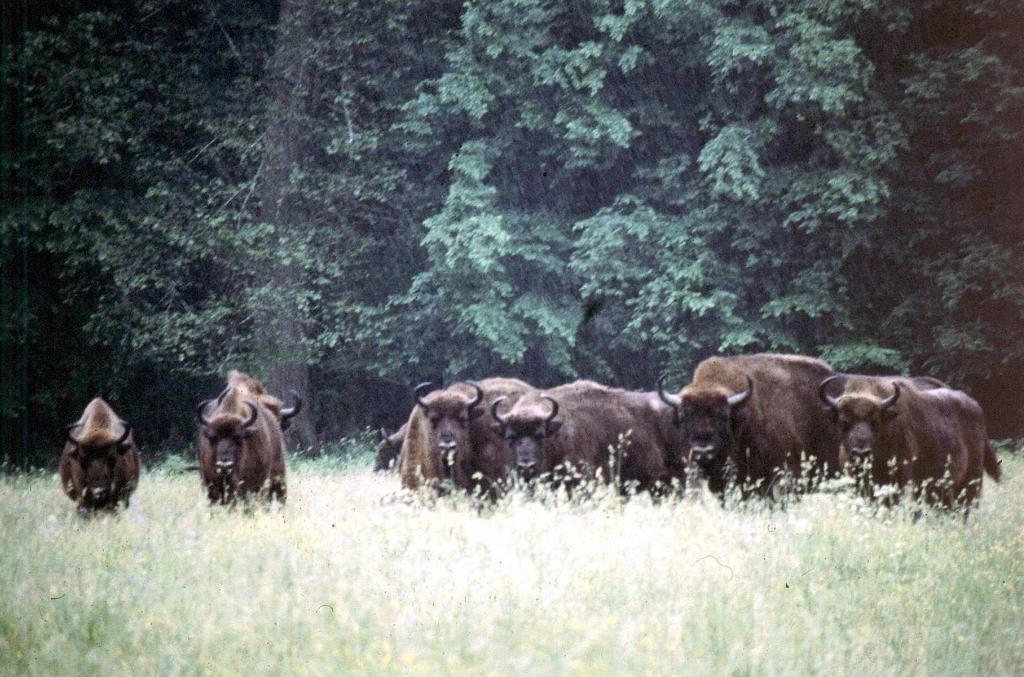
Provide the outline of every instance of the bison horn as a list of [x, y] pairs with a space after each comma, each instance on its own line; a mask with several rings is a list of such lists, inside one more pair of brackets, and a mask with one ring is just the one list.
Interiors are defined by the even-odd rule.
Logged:
[[379, 441], [382, 442], [386, 441], [389, 436], [385, 428], [384, 427], [380, 427], [377, 432], [379, 437]]
[[121, 420], [120, 422], [125, 430], [122, 435], [117, 441], [117, 445], [123, 444], [127, 439], [131, 433], [132, 429], [131, 424], [125, 421]]
[[292, 396], [294, 403], [292, 407], [282, 409], [280, 412], [282, 419], [290, 419], [297, 415], [301, 412], [303, 402], [296, 390], [290, 388], [289, 392]]
[[660, 399], [667, 404], [673, 407], [677, 407], [681, 405], [682, 401], [678, 395], [668, 393], [664, 390], [663, 383], [667, 375], [662, 373], [657, 380], [657, 388]]
[[471, 380], [467, 380], [462, 382], [476, 390], [475, 398], [467, 402], [467, 408], [471, 409], [479, 404], [483, 400], [484, 394], [479, 384]]
[[250, 402], [246, 401], [244, 404], [250, 408], [250, 412], [249, 418], [244, 422], [243, 427], [248, 428], [252, 426], [256, 421], [258, 413], [257, 407]]
[[417, 404], [418, 404], [425, 409], [429, 408], [427, 404], [423, 399], [423, 392], [434, 386], [431, 382], [422, 382], [414, 388], [414, 398]]
[[753, 389], [753, 382], [749, 375], [746, 376], [747, 384], [746, 390], [728, 397], [727, 400], [728, 404], [732, 407], [742, 404], [748, 400], [752, 393]]
[[887, 409], [893, 406], [899, 398], [900, 394], [900, 388], [898, 384], [894, 382], [893, 387], [894, 391], [892, 395], [884, 399], [880, 403], [880, 405], [883, 410]]
[[503, 396], [497, 398], [493, 401], [490, 409], [492, 417], [499, 423], [502, 425], [506, 425], [506, 419], [501, 416], [498, 411], [498, 408], [501, 403], [507, 399]]
[[202, 401], [197, 408], [197, 414], [200, 421], [203, 425], [208, 425], [212, 420], [205, 415], [206, 408], [215, 401], [212, 399]]
[[73, 444], [77, 445], [78, 443], [77, 439], [72, 435], [71, 431], [75, 428], [83, 426], [81, 422], [77, 422], [65, 426], [66, 436], [67, 440]]
[[828, 377], [822, 381], [819, 385], [818, 391], [820, 399], [828, 406], [834, 410], [838, 409], [839, 398], [834, 398], [827, 394], [826, 389], [829, 383], [841, 378], [841, 375], [836, 374]]
[[559, 411], [559, 405], [557, 401], [553, 398], [547, 395], [541, 395], [540, 398], [550, 401], [552, 405], [552, 409], [550, 413], [545, 421], [545, 423], [551, 422], [557, 415]]

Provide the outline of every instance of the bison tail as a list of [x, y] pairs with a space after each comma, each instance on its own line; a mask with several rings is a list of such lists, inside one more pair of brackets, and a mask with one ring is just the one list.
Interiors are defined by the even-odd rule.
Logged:
[[1001, 477], [1001, 461], [996, 455], [990, 441], [986, 441], [983, 460], [984, 469], [991, 478], [996, 481], [1000, 481]]

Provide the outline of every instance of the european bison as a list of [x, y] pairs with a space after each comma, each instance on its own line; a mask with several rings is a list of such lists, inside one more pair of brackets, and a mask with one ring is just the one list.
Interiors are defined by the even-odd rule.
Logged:
[[407, 424], [404, 424], [396, 433], [388, 434], [384, 428], [380, 428], [378, 432], [379, 438], [378, 448], [374, 463], [373, 470], [377, 472], [387, 471], [396, 468], [399, 464], [400, 454], [407, 430]]
[[748, 356], [707, 358], [697, 366], [692, 381], [677, 394], [665, 393], [660, 379], [657, 387], [663, 400], [674, 408], [676, 424], [681, 435], [680, 462], [693, 462], [707, 475], [710, 489], [721, 494], [726, 487], [726, 463], [729, 458], [736, 464], [738, 486], [746, 496], [748, 480], [757, 483], [762, 494], [769, 496], [781, 470], [789, 470], [795, 477], [800, 475], [802, 454], [809, 454], [819, 471], [835, 474], [840, 468], [838, 437], [817, 395], [817, 384], [833, 373], [829, 365], [817, 359], [796, 355], [757, 354]]
[[[901, 388], [911, 388], [917, 390], [931, 390], [950, 387], [942, 381], [933, 377], [925, 376], [910, 377], [894, 376], [887, 376], [894, 383], [898, 383]], [[869, 376], [856, 374], [836, 374], [826, 379], [819, 389], [819, 396], [830, 395], [835, 397], [841, 394], [847, 380], [857, 378], [873, 378]], [[840, 444], [839, 453], [839, 468], [845, 468], [850, 460], [846, 449]]]
[[404, 488], [415, 489], [424, 486], [440, 489], [442, 481], [449, 480], [456, 486], [471, 493], [483, 493], [493, 498], [507, 475], [510, 463], [501, 440], [491, 429], [492, 419], [488, 408], [496, 398], [503, 397], [514, 400], [533, 388], [519, 379], [489, 378], [478, 382], [458, 383], [444, 390], [426, 393], [432, 385], [428, 383], [421, 384], [414, 389], [415, 406], [409, 418], [401, 451], [400, 470], [401, 483]]
[[269, 501], [276, 497], [283, 504], [286, 499], [286, 471], [284, 453], [284, 439], [280, 424], [275, 414], [246, 388], [230, 386], [215, 400], [206, 400], [199, 405], [197, 412], [201, 424], [197, 446], [197, 453], [200, 475], [211, 504], [228, 504], [253, 492]]
[[[989, 442], [983, 413], [977, 402], [961, 391], [946, 387], [934, 387], [934, 383], [897, 377], [853, 376], [836, 375], [822, 381], [819, 388], [820, 398], [833, 411], [832, 422], [840, 435], [844, 454], [852, 460], [870, 459], [872, 480], [875, 485], [895, 485], [901, 488], [911, 485], [915, 498], [923, 491], [927, 502], [951, 507], [956, 502], [968, 509], [980, 493], [983, 469], [997, 482], [1001, 474], [1000, 463]], [[842, 382], [842, 393], [836, 398], [828, 393], [829, 383]], [[939, 481], [949, 472], [949, 486]]]
[[131, 426], [119, 418], [109, 404], [97, 396], [89, 403], [78, 421], [66, 427], [66, 441], [59, 464], [59, 474], [62, 487], [67, 496], [77, 502], [77, 511], [83, 517], [99, 509], [115, 510], [119, 501], [128, 507], [130, 496], [137, 485], [140, 472], [139, 452], [132, 435]]
[[526, 481], [545, 475], [555, 483], [575, 484], [574, 475], [598, 473], [604, 482], [616, 481], [619, 488], [634, 484], [642, 490], [668, 485], [673, 477], [684, 481], [685, 476], [669, 467], [666, 461], [669, 446], [675, 444], [676, 433], [671, 424], [671, 410], [659, 401], [657, 393], [640, 393], [610, 388], [592, 381], [584, 380], [524, 395], [502, 414], [501, 408], [506, 405], [500, 397], [491, 404], [495, 431], [503, 437], [515, 464], [516, 473]]
[[245, 389], [263, 404], [266, 408], [270, 410], [279, 421], [282, 431], [288, 430], [292, 419], [300, 413], [302, 406], [302, 399], [294, 389], [289, 391], [295, 403], [292, 407], [284, 407], [284, 401], [266, 392], [262, 382], [240, 371], [233, 370], [228, 373], [228, 383], [227, 388], [235, 387]]

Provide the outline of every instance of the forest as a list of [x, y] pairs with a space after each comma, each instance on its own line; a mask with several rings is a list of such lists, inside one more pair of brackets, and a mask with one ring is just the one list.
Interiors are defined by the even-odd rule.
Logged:
[[2, 398], [0, 451], [7, 466], [54, 466], [66, 426], [98, 392], [135, 426], [145, 457], [188, 446], [195, 433], [195, 404], [217, 394], [229, 369], [245, 369], [279, 393], [295, 387], [308, 403], [289, 434], [293, 444], [312, 449], [372, 427], [401, 425], [408, 413], [414, 384], [508, 374], [544, 387], [581, 377], [648, 391], [663, 371], [680, 385], [706, 356], [773, 351], [816, 355], [843, 372], [929, 374], [967, 391], [983, 405], [992, 437], [1024, 436], [1024, 69], [1024, 5], [1016, 0], [792, 0], [355, 1], [329, 0], [89, 1], [5, 2], [2, 63]]

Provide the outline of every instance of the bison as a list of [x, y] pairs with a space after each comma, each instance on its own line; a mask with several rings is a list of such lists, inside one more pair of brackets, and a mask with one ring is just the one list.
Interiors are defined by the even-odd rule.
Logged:
[[[936, 378], [928, 376], [906, 377], [898, 376], [888, 376], [892, 383], [898, 383], [901, 388], [912, 388], [918, 390], [931, 390], [951, 387], [942, 381]], [[827, 395], [837, 396], [841, 393], [845, 383], [848, 379], [865, 378], [873, 378], [870, 376], [847, 373], [843, 374], [836, 374], [827, 378], [824, 384], [819, 387], [819, 396]], [[847, 451], [840, 443], [839, 454], [839, 468], [845, 468], [850, 460]]]
[[97, 395], [86, 407], [78, 421], [66, 427], [66, 440], [59, 464], [59, 476], [64, 491], [70, 499], [76, 501], [78, 514], [84, 516], [101, 509], [113, 511], [121, 501], [128, 507], [130, 497], [137, 485], [140, 473], [139, 450], [133, 438], [131, 426], [119, 418], [107, 402]]
[[380, 428], [378, 432], [379, 438], [378, 448], [374, 463], [373, 470], [377, 472], [387, 471], [397, 467], [399, 463], [401, 449], [404, 441], [407, 429], [407, 424], [404, 424], [396, 433], [388, 434], [384, 428]]
[[[934, 387], [940, 382], [926, 377], [915, 379], [896, 377], [834, 375], [820, 382], [819, 397], [832, 413], [832, 423], [839, 434], [844, 455], [853, 461], [870, 459], [872, 485], [893, 485], [903, 489], [910, 484], [915, 498], [923, 497], [931, 504], [941, 504], [948, 508], [958, 503], [968, 510], [980, 494], [983, 470], [998, 482], [1001, 474], [1000, 463], [988, 439], [983, 412], [977, 402], [961, 391], [946, 387]], [[842, 390], [837, 398], [829, 394], [828, 389], [832, 382], [841, 382]], [[941, 481], [948, 472], [949, 484]]]
[[254, 493], [269, 501], [275, 498], [284, 504], [286, 498], [286, 472], [284, 452], [284, 437], [277, 415], [248, 389], [238, 386], [230, 386], [215, 400], [206, 400], [198, 406], [197, 413], [201, 425], [197, 445], [197, 457], [201, 479], [211, 504], [228, 504]]
[[840, 468], [838, 436], [830, 423], [828, 411], [817, 397], [818, 384], [833, 373], [829, 365], [817, 359], [798, 355], [758, 354], [747, 356], [707, 358], [697, 366], [691, 383], [676, 394], [665, 393], [662, 378], [658, 382], [658, 394], [674, 411], [674, 422], [681, 434], [681, 444], [677, 450], [677, 463], [693, 463], [704, 472], [713, 491], [721, 494], [726, 486], [727, 460], [735, 464], [738, 484], [743, 495], [748, 495], [749, 482], [755, 484], [762, 495], [769, 495], [782, 470], [800, 476], [803, 454], [809, 454], [819, 473], [836, 474]]
[[495, 431], [502, 436], [514, 461], [517, 475], [527, 481], [544, 476], [557, 484], [573, 485], [577, 474], [598, 475], [604, 482], [616, 481], [618, 488], [634, 485], [641, 489], [654, 489], [668, 485], [673, 478], [685, 481], [685, 475], [668, 466], [666, 459], [677, 435], [671, 424], [671, 410], [660, 401], [656, 393], [631, 392], [584, 380], [541, 391], [528, 392], [502, 414], [503, 397], [491, 403]]
[[501, 439], [491, 429], [492, 419], [488, 408], [498, 396], [515, 401], [524, 393], [532, 390], [532, 386], [518, 379], [502, 378], [489, 378], [478, 382], [458, 383], [446, 389], [427, 393], [433, 384], [423, 382], [414, 389], [415, 406], [408, 420], [400, 458], [400, 477], [403, 488], [414, 489], [426, 486], [439, 490], [445, 480], [466, 491], [495, 497], [508, 473], [510, 462]]
[[[228, 373], [228, 388], [235, 387], [245, 389], [271, 411], [278, 420], [283, 432], [290, 428], [291, 420], [301, 412], [302, 400], [298, 393], [294, 390], [288, 390], [294, 401], [293, 407], [285, 407], [282, 400], [266, 392], [262, 382], [240, 371], [233, 370]], [[222, 394], [226, 393], [227, 388]]]

